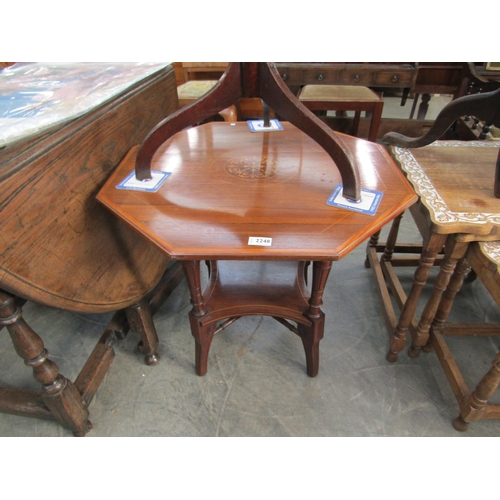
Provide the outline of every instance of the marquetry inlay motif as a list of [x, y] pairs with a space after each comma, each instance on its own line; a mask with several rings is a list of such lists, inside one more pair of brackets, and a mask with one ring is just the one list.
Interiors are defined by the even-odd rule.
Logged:
[[[461, 222], [483, 224], [487, 223], [500, 224], [500, 213], [455, 212], [451, 210], [435, 188], [432, 182], [421, 167], [409, 148], [394, 147], [395, 158], [400, 162], [402, 168], [407, 174], [408, 179], [423, 202], [433, 214], [434, 219], [439, 223], [444, 224]], [[499, 141], [471, 141], [467, 143], [467, 147], [490, 148], [499, 148]], [[436, 141], [425, 147], [435, 147], [439, 148], [448, 147], [464, 147], [463, 141]]]
[[274, 160], [270, 160], [265, 156], [257, 156], [253, 157], [246, 157], [231, 159], [225, 165], [224, 169], [226, 173], [232, 176], [247, 179], [254, 179], [267, 178], [275, 176], [278, 169], [277, 162]]

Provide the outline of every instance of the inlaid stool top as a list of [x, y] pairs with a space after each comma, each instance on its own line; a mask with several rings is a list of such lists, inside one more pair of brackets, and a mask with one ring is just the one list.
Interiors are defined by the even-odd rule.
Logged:
[[436, 141], [428, 146], [410, 149], [391, 146], [391, 154], [403, 171], [419, 196], [422, 204], [427, 210], [434, 226], [433, 231], [440, 234], [467, 233], [493, 237], [500, 240], [500, 200], [494, 196], [495, 167], [500, 146], [500, 141]]
[[367, 87], [359, 86], [325, 85], [305, 85], [302, 89], [298, 98], [302, 101], [333, 101], [337, 102], [346, 101], [363, 101], [365, 102], [380, 101], [381, 99], [378, 95]]
[[467, 259], [498, 305], [500, 306], [500, 241], [488, 241], [486, 242], [474, 242], [469, 245]]
[[[416, 197], [410, 185], [381, 145], [348, 136], [341, 136], [360, 166], [361, 187], [384, 193], [377, 211], [373, 216], [327, 205], [328, 198], [341, 181], [340, 173], [332, 159], [315, 141], [288, 122], [282, 122], [282, 131], [252, 133], [245, 121], [233, 124], [216, 122], [188, 129], [178, 133], [161, 146], [153, 158], [152, 170], [172, 172], [157, 192], [132, 191], [117, 189], [117, 185], [134, 170], [137, 149], [130, 151], [99, 193], [98, 200], [173, 258], [183, 260], [225, 259], [230, 260], [338, 260], [415, 202]], [[272, 238], [272, 245], [266, 247], [249, 245], [249, 237]]]

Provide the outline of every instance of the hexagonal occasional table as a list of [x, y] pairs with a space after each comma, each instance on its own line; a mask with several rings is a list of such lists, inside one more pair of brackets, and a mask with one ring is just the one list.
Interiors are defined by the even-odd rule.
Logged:
[[[312, 139], [289, 123], [282, 123], [283, 130], [254, 133], [244, 121], [234, 124], [216, 122], [184, 130], [165, 142], [158, 150], [152, 161], [152, 170], [171, 172], [157, 192], [118, 189], [117, 185], [134, 171], [137, 148], [131, 150], [98, 194], [98, 200], [124, 221], [172, 258], [182, 262], [191, 295], [192, 309], [189, 315], [196, 348], [196, 371], [200, 376], [206, 373], [210, 345], [214, 335], [240, 317], [247, 315], [269, 315], [300, 336], [305, 350], [308, 376], [317, 376], [319, 363], [319, 341], [323, 336], [325, 315], [321, 310], [323, 293], [333, 261], [339, 260], [415, 202], [417, 198], [413, 190], [382, 146], [364, 140], [342, 135], [342, 139], [351, 151], [358, 165], [362, 188], [383, 192], [376, 214], [371, 215], [328, 205], [327, 200], [341, 180], [340, 173], [330, 156]], [[207, 261], [210, 277], [206, 290], [201, 290], [200, 261]], [[312, 261], [312, 279], [307, 278]]]

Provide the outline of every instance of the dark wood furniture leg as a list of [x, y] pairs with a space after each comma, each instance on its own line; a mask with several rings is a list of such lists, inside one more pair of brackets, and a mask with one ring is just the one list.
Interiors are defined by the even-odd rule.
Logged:
[[[2, 391], [2, 411], [18, 414], [32, 413], [30, 416], [48, 418], [47, 412], [43, 409], [42, 404], [46, 406], [52, 415], [62, 426], [71, 430], [75, 436], [84, 436], [92, 427], [92, 423], [88, 420], [89, 412], [80, 393], [72, 383], [58, 372], [58, 367], [54, 362], [48, 359], [48, 353], [44, 346], [42, 339], [32, 330], [22, 317], [22, 310], [15, 305], [15, 297], [0, 290], [0, 325], [7, 327], [17, 354], [23, 359], [26, 365], [32, 367], [34, 378], [42, 384], [43, 392], [40, 403], [30, 402], [29, 393], [25, 393], [25, 405], [18, 397], [14, 398], [14, 392], [8, 391]], [[9, 393], [13, 396], [11, 401], [6, 397]], [[24, 405], [23, 411], [15, 409]]]
[[[189, 314], [190, 325], [192, 334], [195, 340], [195, 366], [197, 375], [202, 376], [207, 373], [208, 363], [208, 355], [216, 327], [216, 323], [211, 323], [207, 325], [203, 325], [201, 321], [207, 313], [201, 288], [200, 265], [200, 261], [183, 261], [182, 263], [190, 293], [191, 297], [191, 303], [193, 307]], [[209, 262], [210, 274], [216, 273], [217, 262]]]
[[139, 333], [141, 337], [141, 341], [138, 346], [138, 351], [145, 355], [145, 363], [150, 366], [156, 365], [160, 358], [159, 354], [157, 352], [159, 341], [148, 302], [145, 300], [137, 304], [131, 306], [126, 309], [126, 316], [131, 330]]
[[377, 142], [378, 131], [380, 126], [384, 104], [382, 100], [379, 102], [375, 103], [371, 118], [368, 139], [373, 142]]
[[317, 376], [319, 369], [319, 341], [323, 338], [325, 315], [321, 310], [323, 293], [332, 266], [332, 262], [324, 261], [319, 261], [313, 263], [313, 271], [312, 290], [308, 309], [303, 315], [311, 321], [310, 327], [299, 323], [298, 328], [298, 332], [303, 344], [306, 357], [307, 373], [311, 377]]
[[[307, 262], [297, 263], [296, 277], [300, 283], [288, 284], [282, 291], [284, 299], [276, 305], [271, 304], [266, 300], [260, 301], [259, 296], [255, 294], [255, 289], [250, 286], [233, 308], [235, 315], [231, 317], [221, 316], [221, 310], [227, 310], [227, 304], [231, 302], [230, 292], [220, 292], [218, 261], [209, 261], [210, 282], [206, 298], [201, 290], [200, 261], [182, 261], [183, 266], [191, 296], [192, 309], [189, 314], [191, 331], [195, 341], [195, 361], [196, 373], [201, 376], [207, 373], [210, 345], [215, 335], [241, 317], [250, 314], [258, 314], [271, 316], [301, 338], [305, 353], [307, 374], [312, 377], [318, 375], [319, 365], [319, 342], [323, 337], [325, 316], [321, 309], [323, 293], [332, 265], [331, 261], [319, 261], [313, 263], [311, 294], [306, 303], [303, 299], [307, 297], [305, 289]], [[284, 311], [283, 302], [296, 304]], [[211, 301], [216, 294], [218, 298], [215, 304]], [[288, 319], [296, 322], [297, 326], [290, 323]], [[216, 321], [225, 320], [218, 326]], [[244, 283], [241, 288], [246, 288]], [[296, 299], [300, 294], [300, 300]]]
[[361, 111], [355, 111], [352, 128], [352, 135], [356, 137], [358, 133], [359, 126], [361, 115]]

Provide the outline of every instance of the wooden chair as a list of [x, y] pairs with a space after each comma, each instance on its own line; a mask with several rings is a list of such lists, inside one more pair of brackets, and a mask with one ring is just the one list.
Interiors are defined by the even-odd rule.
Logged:
[[352, 135], [357, 137], [361, 111], [372, 113], [368, 138], [371, 142], [376, 142], [382, 114], [384, 102], [377, 94], [367, 87], [359, 86], [329, 85], [306, 85], [300, 91], [298, 95], [299, 100], [309, 109], [313, 111], [354, 111], [355, 113], [352, 130]]
[[[481, 324], [461, 323], [446, 323], [454, 299], [463, 282], [470, 265], [495, 301], [500, 307], [500, 241], [492, 242], [474, 242], [469, 245], [466, 258], [461, 261], [451, 279], [448, 287], [442, 299], [432, 326], [430, 342], [434, 348], [459, 405], [460, 414], [454, 421], [454, 427], [460, 431], [467, 431], [470, 422], [477, 421], [481, 419], [500, 419], [500, 405], [487, 403], [496, 391], [500, 382], [500, 351], [495, 355], [490, 367], [472, 391], [470, 391], [457, 362], [445, 338], [449, 336], [472, 336], [476, 337], [495, 336], [500, 336], [500, 329], [498, 324], [490, 323]], [[475, 362], [472, 352], [470, 362]]]
[[[33, 371], [34, 378], [41, 384], [42, 393], [9, 388], [0, 388], [0, 411], [13, 414], [57, 421], [78, 436], [86, 434], [91, 427], [88, 407], [114, 358], [113, 341], [124, 337], [130, 329], [140, 334], [139, 348], [150, 366], [158, 361], [158, 339], [151, 316], [184, 276], [179, 265], [172, 266], [167, 257], [119, 221], [95, 200], [96, 194], [132, 144], [139, 142], [156, 123], [177, 109], [174, 70], [168, 69], [136, 85], [86, 114], [0, 150], [0, 233], [0, 326], [8, 330], [17, 353]], [[23, 316], [21, 306], [28, 300], [47, 306], [80, 313], [116, 313], [74, 383], [59, 373], [57, 365], [50, 359], [41, 337], [30, 327]]]
[[[465, 142], [434, 144], [459, 117], [466, 115], [475, 115], [495, 125], [500, 124], [500, 89], [489, 93], [465, 96], [453, 101], [444, 108], [427, 134], [417, 138], [409, 138], [396, 133], [385, 134], [383, 141], [391, 145], [389, 151], [411, 181], [419, 195], [419, 201], [410, 210], [423, 239], [423, 245], [413, 245], [397, 242], [400, 219], [395, 219], [385, 243], [379, 244], [377, 234], [369, 241], [366, 266], [372, 267], [385, 313], [390, 344], [387, 360], [394, 362], [405, 345], [408, 330], [412, 335], [412, 345], [409, 351], [409, 356], [416, 357], [427, 343], [430, 327], [443, 291], [446, 287], [457, 261], [464, 256], [468, 242], [476, 240], [497, 239], [499, 233], [498, 220], [487, 215], [500, 212], [500, 201], [494, 201], [500, 197], [499, 176], [499, 154], [497, 144], [493, 142], [481, 147], [482, 143], [469, 143]], [[415, 316], [420, 294], [429, 276], [430, 268], [441, 260], [437, 257], [444, 252], [444, 244], [451, 235], [455, 235], [460, 244], [455, 246], [443, 257], [432, 295], [425, 307], [419, 321]], [[417, 266], [412, 287], [407, 296], [404, 292], [393, 268], [397, 266]], [[400, 311], [399, 319], [395, 315], [389, 290], [395, 298]], [[461, 205], [457, 205], [454, 193], [459, 193]], [[453, 171], [453, 164], [460, 166], [460, 174]], [[442, 165], [449, 165], [449, 179], [447, 171], [443, 171]], [[463, 186], [456, 182], [458, 174], [463, 180]], [[473, 189], [477, 184], [476, 180], [481, 182], [481, 189]], [[480, 178], [474, 165], [482, 169]], [[484, 179], [485, 171], [490, 171], [488, 179]], [[380, 260], [376, 257], [378, 252], [382, 254]], [[460, 208], [450, 209], [450, 204]]]

